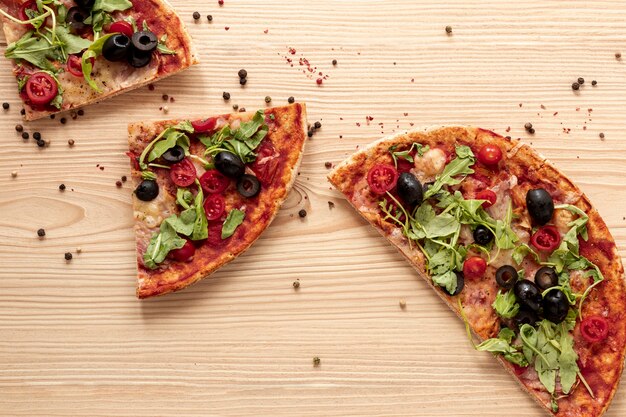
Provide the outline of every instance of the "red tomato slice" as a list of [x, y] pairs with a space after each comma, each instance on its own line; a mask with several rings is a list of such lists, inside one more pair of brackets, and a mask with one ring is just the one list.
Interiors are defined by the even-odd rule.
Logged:
[[29, 77], [25, 86], [25, 90], [28, 97], [31, 102], [36, 105], [43, 105], [47, 104], [55, 98], [58, 92], [58, 88], [57, 83], [53, 77], [47, 73], [43, 72], [36, 72]]
[[257, 157], [251, 168], [254, 172], [261, 183], [265, 186], [269, 186], [273, 181], [279, 166], [279, 155], [277, 154], [273, 145], [270, 141], [266, 140], [257, 148]]
[[212, 194], [206, 198], [203, 206], [205, 211], [206, 215], [208, 221], [212, 221], [219, 220], [225, 212], [225, 200], [223, 196], [219, 194]]
[[582, 335], [585, 340], [591, 343], [594, 343], [602, 341], [607, 338], [608, 334], [608, 321], [604, 317], [600, 316], [588, 316], [581, 322], [580, 329]]
[[180, 187], [185, 187], [189, 186], [195, 182], [196, 176], [196, 170], [193, 164], [186, 158], [180, 162], [171, 166], [170, 173], [170, 177], [174, 184]]
[[[26, 12], [28, 10], [35, 11], [38, 16], [40, 14], [36, 2], [36, 0], [30, 0], [23, 4], [20, 8], [18, 12], [19, 19], [26, 21], [31, 19]], [[46, 17], [42, 27], [47, 25], [49, 17]], [[31, 24], [28, 24], [27, 27], [28, 29], [32, 29], [35, 27]]]
[[109, 33], [120, 33], [124, 34], [130, 38], [131, 38], [134, 32], [133, 28], [131, 24], [125, 21], [117, 21], [113, 23], [112, 23], [109, 28]]
[[479, 151], [477, 157], [478, 161], [485, 165], [491, 166], [496, 165], [501, 161], [503, 155], [501, 150], [497, 145], [487, 144], [482, 147]]
[[559, 246], [561, 242], [561, 238], [560, 234], [558, 230], [555, 226], [547, 225], [549, 226], [543, 226], [536, 231], [531, 238], [531, 243], [538, 249], [542, 251], [551, 252]]
[[191, 259], [195, 253], [195, 247], [191, 241], [187, 240], [185, 244], [182, 248], [178, 249], [171, 250], [168, 255], [169, 258], [179, 262], [183, 262], [187, 261]]
[[69, 72], [73, 75], [78, 77], [82, 77], [84, 76], [82, 70], [82, 60], [80, 56], [76, 55], [70, 55], [67, 62], [66, 66], [68, 71]]
[[474, 256], [465, 260], [463, 267], [463, 273], [465, 278], [472, 279], [478, 278], [483, 276], [486, 270], [487, 265], [485, 260], [480, 257]]
[[475, 196], [475, 199], [480, 200], [486, 200], [482, 205], [483, 208], [487, 208], [493, 206], [497, 201], [497, 197], [496, 193], [490, 190], [486, 189], [477, 193]]
[[215, 169], [206, 171], [200, 178], [199, 180], [203, 191], [208, 194], [218, 194], [222, 193], [227, 189], [230, 184], [230, 179]]
[[395, 187], [398, 177], [398, 172], [393, 166], [386, 164], [378, 164], [371, 168], [368, 174], [367, 180], [371, 190], [376, 194], [382, 195]]
[[192, 121], [191, 123], [193, 127], [195, 132], [198, 133], [212, 132], [215, 128], [217, 123], [217, 118], [207, 118], [209, 119]]

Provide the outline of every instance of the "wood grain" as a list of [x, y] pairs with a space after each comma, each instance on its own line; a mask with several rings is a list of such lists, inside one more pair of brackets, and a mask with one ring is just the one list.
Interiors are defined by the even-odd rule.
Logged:
[[[377, 138], [405, 128], [453, 123], [477, 125], [530, 142], [579, 184], [597, 206], [615, 236], [621, 254], [626, 256], [626, 139], [626, 66], [613, 55], [625, 47], [626, 1], [502, 1], [316, 0], [227, 1], [222, 8], [215, 2], [173, 0], [199, 47], [202, 63], [182, 75], [86, 109], [86, 115], [61, 126], [59, 118], [26, 124], [28, 132], [40, 131], [52, 145], [37, 149], [32, 139], [24, 141], [15, 132], [20, 107], [9, 62], [0, 60], [0, 92], [12, 107], [0, 117], [0, 293], [0, 415], [5, 416], [435, 416], [542, 416], [542, 412], [489, 355], [472, 351], [459, 322], [392, 248], [362, 221], [327, 183], [324, 162], [339, 162], [357, 148]], [[275, 222], [249, 252], [205, 281], [177, 294], [142, 302], [134, 298], [135, 262], [129, 187], [117, 188], [114, 182], [127, 173], [126, 123], [137, 120], [197, 116], [228, 112], [233, 103], [250, 110], [263, 106], [266, 94], [281, 105], [291, 96], [307, 103], [310, 119], [324, 124], [308, 145], [297, 184]], [[300, 57], [328, 76], [321, 87], [301, 71]], [[607, 417], [626, 415], [626, 391], [621, 387]], [[248, 85], [241, 89], [236, 74], [241, 67], [248, 70]], [[166, 116], [161, 110], [163, 93], [175, 97]], [[579, 92], [572, 92], [571, 83], [581, 76], [587, 81]], [[523, 132], [526, 121], [537, 128], [533, 137]], [[194, 24], [191, 14], [197, 9], [204, 17]], [[37, 239], [36, 229], [46, 228], [46, 239]], [[66, 250], [75, 253], [71, 263], [64, 260]], [[230, 102], [222, 101], [223, 90], [232, 93]], [[303, 220], [296, 214], [302, 207], [309, 213]], [[453, 26], [453, 36], [446, 36], [444, 26]], [[406, 299], [407, 310], [399, 309], [399, 299]], [[296, 292], [291, 283], [298, 278], [302, 284]], [[321, 357], [321, 366], [313, 367], [314, 356]], [[296, 59], [293, 68], [284, 57]]]

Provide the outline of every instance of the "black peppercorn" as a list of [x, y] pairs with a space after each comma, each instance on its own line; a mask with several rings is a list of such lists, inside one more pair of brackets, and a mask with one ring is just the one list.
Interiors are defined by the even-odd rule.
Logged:
[[246, 78], [247, 76], [247, 71], [244, 69], [242, 69], [238, 71], [238, 74], [239, 78]]
[[245, 78], [240, 78], [240, 85], [242, 85], [242, 86], [246, 84], [247, 83], [247, 79]]
[[63, 117], [60, 119], [60, 123], [62, 124], [66, 124], [67, 120], [65, 117]]
[[22, 132], [21, 137], [26, 140], [27, 139], [29, 139], [29, 133], [27, 132]]
[[122, 181], [118, 180], [117, 182], [116, 180], [116, 187], [121, 188], [122, 186]]
[[596, 86], [597, 85], [597, 81], [596, 80], [592, 80], [591, 84], [592, 86]]
[[604, 133], [600, 133], [599, 135], [600, 139], [604, 139], [605, 138], [605, 134]]
[[21, 116], [22, 115], [25, 115], [26, 112], [24, 108], [23, 107], [20, 111]]
[[213, 16], [211, 15], [207, 15], [207, 20], [210, 22], [212, 22], [213, 18]]
[[270, 104], [272, 100], [270, 96], [266, 96], [265, 98], [265, 102], [269, 104], [269, 102]]
[[299, 217], [301, 218], [305, 218], [307, 215], [307, 213], [305, 209], [301, 209], [298, 213]]
[[127, 180], [127, 175], [126, 177], [125, 175], [121, 177], [121, 181], [125, 183]]
[[582, 85], [582, 83], [583, 85], [585, 81], [584, 78], [580, 77], [577, 80], [578, 84]]
[[332, 60], [332, 65], [335, 66], [337, 65], [337, 60], [335, 59]]
[[39, 132], [34, 132], [33, 134], [33, 138], [36, 140], [40, 140], [41, 138], [41, 133]]
[[572, 89], [576, 91], [577, 89], [578, 91], [580, 87], [579, 83], [575, 82], [572, 85]]
[[46, 144], [44, 140], [40, 139], [36, 141], [37, 146], [40, 147], [45, 147]]
[[452, 27], [449, 25], [445, 27], [445, 30], [447, 34], [451, 34], [452, 32]]
[[4, 110], [8, 110], [10, 108], [10, 104], [8, 102], [4, 102], [3, 101], [2, 106]]
[[38, 228], [37, 235], [40, 237], [44, 237], [46, 234], [45, 230], [42, 228], [40, 228], [39, 230]]
[[170, 97], [166, 94], [164, 94], [163, 93], [162, 98], [163, 101], [167, 101], [169, 98]]
[[528, 133], [533, 134], [535, 134], [535, 130], [534, 128], [530, 128], [528, 131]]
[[229, 92], [223, 92], [223, 99], [226, 100], [230, 100], [231, 96]]
[[22, 132], [23, 130], [23, 126], [19, 124], [15, 126], [15, 130], [18, 132]]
[[59, 186], [59, 190], [62, 191], [64, 191], [66, 189], [66, 185], [64, 184], [60, 184]]
[[314, 128], [316, 129], [320, 129], [322, 126], [320, 122], [318, 121], [317, 120], [314, 124]]
[[288, 99], [288, 103], [293, 104], [295, 102], [295, 98], [292, 96], [291, 95]]
[[83, 109], [79, 109], [77, 112], [79, 116], [83, 116], [84, 115], [84, 111]]
[[66, 252], [64, 256], [66, 261], [71, 261], [73, 257], [72, 253], [68, 252]]
[[308, 130], [307, 136], [310, 138], [313, 137], [314, 132], [312, 131], [314, 130]]
[[195, 20], [199, 20], [201, 16], [199, 12], [198, 11], [194, 11], [196, 12], [193, 12], [193, 19]]

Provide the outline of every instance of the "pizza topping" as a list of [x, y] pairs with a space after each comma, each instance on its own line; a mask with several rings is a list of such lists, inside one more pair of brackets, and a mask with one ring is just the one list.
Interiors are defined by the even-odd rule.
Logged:
[[256, 174], [257, 178], [263, 185], [268, 186], [272, 183], [279, 166], [279, 153], [277, 153], [271, 141], [266, 140], [262, 142], [257, 151], [257, 158], [251, 166], [252, 171]]
[[165, 151], [161, 157], [165, 162], [172, 163], [177, 163], [183, 160], [185, 156], [185, 150], [180, 145], [176, 145], [166, 151]]
[[554, 210], [554, 202], [551, 195], [544, 189], [534, 189], [529, 191], [526, 196], [526, 203], [529, 215], [539, 225], [544, 225], [551, 220]]
[[423, 199], [423, 187], [419, 180], [410, 172], [403, 172], [399, 177], [396, 185], [399, 197], [410, 207], [413, 207], [422, 203]]
[[218, 171], [214, 169], [206, 171], [201, 177], [199, 181], [203, 191], [209, 194], [219, 194], [224, 192], [228, 188], [230, 181], [228, 178]]
[[497, 201], [497, 196], [495, 192], [491, 190], [486, 189], [481, 191], [476, 194], [475, 199], [480, 200], [485, 200], [482, 204], [483, 209], [484, 208], [488, 208], [494, 205]]
[[527, 279], [523, 279], [516, 282], [514, 286], [514, 292], [519, 301], [523, 306], [527, 307], [533, 311], [538, 311], [541, 305], [542, 299], [541, 292], [535, 283]]
[[394, 188], [398, 179], [398, 172], [393, 166], [386, 164], [377, 164], [371, 168], [368, 174], [367, 179], [370, 188], [373, 193], [380, 195], [384, 194]]
[[214, 156], [214, 161], [216, 169], [220, 172], [228, 177], [235, 178], [239, 178], [244, 174], [245, 170], [245, 166], [243, 161], [236, 155], [228, 151], [221, 151]]
[[138, 160], [140, 168], [145, 171], [154, 161], [162, 156], [170, 149], [179, 146], [184, 150], [185, 154], [189, 154], [190, 140], [186, 134], [193, 133], [193, 126], [187, 121], [183, 121], [162, 131], [156, 138], [145, 147]]
[[130, 38], [133, 36], [134, 30], [131, 24], [125, 21], [121, 20], [122, 21], [113, 22], [109, 28], [109, 32], [112, 33], [120, 33], [125, 35]]
[[80, 56], [76, 55], [71, 55], [68, 57], [68, 61], [66, 66], [68, 71], [69, 72], [73, 75], [77, 77], [83, 77], [81, 60]]
[[187, 239], [182, 248], [178, 249], [174, 249], [169, 252], [168, 257], [176, 261], [181, 262], [185, 262], [190, 260], [194, 256], [196, 249], [192, 242]]
[[539, 320], [537, 313], [525, 307], [521, 307], [518, 314], [514, 318], [513, 322], [518, 330], [520, 328], [525, 324], [529, 325], [534, 326]]
[[464, 288], [465, 278], [464, 280], [464, 275], [462, 272], [456, 271], [455, 274], [456, 281], [456, 285], [455, 290], [451, 292], [446, 288], [444, 288], [448, 293], [451, 296], [456, 296], [460, 294]]
[[[94, 7], [95, 0], [75, 0], [75, 3], [84, 10], [90, 10]], [[114, 1], [110, 1], [104, 0], [100, 2], [103, 3], [114, 3]]]
[[[127, 60], [130, 65], [135, 68], [141, 68], [147, 66], [151, 61], [152, 57], [152, 53], [147, 53], [141, 52], [133, 48], [130, 52]], [[168, 107], [166, 106], [164, 109]]]
[[513, 291], [508, 291], [503, 293], [502, 291], [498, 291], [496, 298], [492, 304], [492, 306], [499, 317], [506, 319], [511, 319], [517, 316], [520, 310], [520, 306]]
[[411, 164], [415, 164], [414, 155], [416, 155], [421, 158], [423, 157], [425, 152], [429, 151], [430, 147], [425, 145], [415, 142], [406, 150], [402, 151], [397, 151], [398, 145], [394, 145], [389, 148], [389, 152], [394, 162], [395, 167], [398, 168], [398, 163], [403, 160]]
[[518, 272], [513, 266], [509, 265], [503, 265], [497, 269], [495, 277], [497, 282], [499, 286], [507, 290], [512, 288], [518, 279]]
[[582, 336], [587, 342], [591, 343], [595, 343], [600, 342], [606, 339], [608, 335], [608, 321], [604, 317], [600, 316], [589, 316], [582, 321], [580, 327], [580, 331]]
[[152, 52], [157, 48], [158, 44], [158, 40], [155, 34], [147, 29], [142, 31], [136, 32], [132, 35], [131, 40], [133, 48], [137, 51], [143, 53], [148, 54]]
[[185, 158], [180, 162], [172, 166], [170, 170], [170, 178], [174, 184], [180, 187], [185, 187], [189, 186], [195, 182], [196, 178], [196, 170], [193, 164], [189, 159]]
[[502, 151], [497, 145], [493, 144], [487, 144], [480, 149], [478, 153], [477, 158], [479, 162], [485, 165], [492, 166], [497, 165], [501, 161], [503, 156]]
[[225, 221], [223, 224], [221, 234], [222, 240], [226, 239], [233, 235], [238, 226], [242, 224], [245, 218], [245, 213], [238, 209], [234, 209], [229, 212]]
[[204, 208], [207, 220], [212, 221], [219, 220], [225, 212], [226, 205], [225, 200], [223, 196], [219, 194], [210, 194], [206, 199], [204, 203]]
[[116, 33], [111, 36], [107, 38], [103, 45], [102, 50], [102, 54], [105, 59], [112, 62], [123, 61], [127, 58], [131, 49], [131, 42], [130, 38], [126, 35], [122, 33]]
[[207, 118], [209, 119], [192, 121], [191, 123], [194, 129], [194, 133], [205, 133], [214, 131], [216, 127], [217, 123], [217, 118]]
[[535, 274], [534, 280], [537, 285], [540, 289], [545, 291], [550, 288], [554, 287], [558, 285], [558, 277], [556, 272], [553, 267], [544, 266], [539, 269]]
[[237, 186], [237, 190], [243, 197], [250, 198], [254, 197], [260, 193], [261, 187], [260, 181], [253, 175], [245, 174], [238, 179]]
[[466, 278], [470, 279], [474, 279], [479, 278], [483, 276], [486, 270], [487, 265], [486, 261], [482, 258], [477, 256], [474, 256], [466, 259], [463, 265], [463, 273]]
[[556, 324], [558, 324], [565, 320], [569, 310], [570, 304], [567, 297], [564, 292], [558, 289], [553, 289], [544, 295], [542, 303], [543, 309], [543, 316], [548, 320]]
[[89, 13], [87, 13], [82, 9], [78, 7], [71, 7], [67, 12], [65, 20], [69, 27], [71, 33], [75, 35], [80, 35], [84, 33], [89, 27], [89, 25], [85, 24], [85, 20], [89, 17]]
[[57, 95], [59, 91], [57, 80], [51, 74], [41, 71], [43, 72], [37, 72], [28, 77], [25, 86], [25, 90], [29, 100], [36, 105], [45, 105], [51, 103]]
[[137, 198], [143, 201], [150, 201], [154, 199], [158, 196], [159, 192], [159, 187], [156, 181], [152, 180], [143, 180], [137, 187], [135, 190], [135, 194]]
[[558, 229], [554, 226], [548, 225], [550, 226], [543, 226], [540, 228], [532, 235], [531, 240], [532, 245], [541, 251], [547, 252], [551, 252], [559, 246], [561, 241], [561, 237]]
[[488, 227], [484, 225], [478, 225], [473, 232], [473, 238], [476, 244], [483, 246], [487, 245], [494, 239], [494, 235], [492, 231]]

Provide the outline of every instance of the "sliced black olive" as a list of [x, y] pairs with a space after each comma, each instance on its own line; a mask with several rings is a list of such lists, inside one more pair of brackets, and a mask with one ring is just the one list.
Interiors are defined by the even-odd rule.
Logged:
[[528, 324], [534, 326], [538, 319], [537, 314], [533, 311], [529, 310], [525, 308], [521, 308], [517, 315], [514, 317], [513, 321], [518, 328], [524, 324]]
[[131, 41], [134, 48], [138, 51], [145, 53], [151, 53], [157, 48], [158, 44], [158, 40], [156, 36], [153, 32], [144, 30], [136, 32], [132, 35]]
[[135, 190], [135, 193], [138, 198], [143, 201], [150, 201], [154, 199], [158, 196], [159, 192], [159, 187], [155, 180], [143, 180], [137, 187]]
[[452, 293], [448, 292], [446, 288], [444, 288], [444, 291], [450, 295], [453, 296], [460, 294], [464, 287], [464, 276], [462, 272], [455, 272], [457, 279], [457, 285], [456, 290]]
[[95, 2], [95, 0], [75, 0], [75, 2], [77, 5], [77, 6], [86, 11], [90, 11], [93, 7]]
[[259, 193], [261, 189], [261, 185], [259, 180], [255, 176], [247, 174], [243, 174], [239, 179], [237, 183], [237, 189], [239, 193], [243, 196], [247, 198], [255, 197]]
[[537, 224], [544, 225], [551, 220], [554, 210], [554, 203], [550, 194], [544, 189], [529, 190], [526, 196], [526, 203], [529, 214]]
[[404, 202], [410, 206], [413, 206], [421, 204], [423, 200], [423, 189], [422, 185], [418, 179], [412, 174], [408, 172], [405, 172], [400, 175], [397, 181], [397, 188], [398, 194]]
[[163, 160], [164, 160], [169, 163], [177, 163], [183, 160], [185, 156], [185, 153], [182, 147], [181, 147], [177, 145], [172, 148], [168, 149], [162, 156]]
[[215, 155], [214, 160], [215, 166], [218, 171], [227, 176], [233, 178], [239, 178], [244, 174], [245, 170], [245, 166], [239, 157], [232, 153], [227, 151], [222, 151]]
[[564, 292], [558, 289], [553, 289], [548, 292], [543, 299], [542, 306], [543, 304], [543, 317], [556, 324], [561, 323], [567, 316], [569, 309], [569, 302]]
[[503, 288], [507, 290], [513, 288], [518, 279], [518, 275], [517, 271], [513, 266], [509, 265], [504, 265], [497, 269], [495, 277], [498, 284]]
[[536, 285], [542, 290], [545, 290], [552, 287], [558, 285], [558, 277], [556, 271], [551, 267], [546, 267], [541, 268], [536, 272], [534, 280]]
[[514, 286], [514, 292], [517, 298], [521, 305], [525, 306], [534, 311], [539, 310], [542, 301], [541, 292], [535, 283], [529, 280], [525, 279], [516, 282]]
[[126, 35], [119, 33], [120, 34], [115, 34], [106, 40], [104, 44], [102, 49], [102, 53], [105, 59], [115, 62], [124, 60], [128, 55], [130, 51], [131, 47], [130, 40]]
[[141, 68], [147, 66], [151, 61], [152, 57], [152, 53], [145, 53], [138, 51], [133, 48], [130, 48], [131, 50], [128, 56], [128, 62], [132, 67], [137, 68]]
[[474, 231], [473, 234], [474, 241], [478, 244], [483, 246], [489, 244], [493, 240], [494, 236], [492, 232], [484, 225], [478, 225]]
[[66, 18], [66, 22], [68, 23], [70, 30], [71, 34], [81, 34], [90, 26], [84, 23], [84, 21], [88, 16], [89, 18], [89, 13], [78, 7], [71, 7], [67, 12]]

